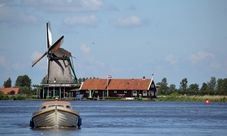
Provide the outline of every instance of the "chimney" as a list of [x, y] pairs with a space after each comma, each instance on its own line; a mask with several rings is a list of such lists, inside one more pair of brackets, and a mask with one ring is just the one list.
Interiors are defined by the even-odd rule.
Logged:
[[145, 80], [145, 76], [143, 76], [142, 80]]

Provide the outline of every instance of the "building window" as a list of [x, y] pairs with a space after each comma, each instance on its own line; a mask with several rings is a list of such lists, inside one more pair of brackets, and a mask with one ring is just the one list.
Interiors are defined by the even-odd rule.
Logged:
[[127, 93], [127, 91], [124, 91], [124, 93]]
[[114, 91], [114, 93], [117, 93], [117, 91]]
[[86, 93], [89, 93], [89, 91], [86, 91]]
[[95, 93], [98, 93], [98, 91], [95, 91]]
[[143, 96], [147, 96], [147, 91], [145, 89], [143, 92]]
[[137, 96], [137, 91], [135, 90], [131, 93], [133, 93], [133, 96]]

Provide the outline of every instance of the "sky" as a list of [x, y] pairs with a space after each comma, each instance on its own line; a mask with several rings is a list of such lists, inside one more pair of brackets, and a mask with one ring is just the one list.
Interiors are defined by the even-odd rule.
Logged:
[[141, 78], [144, 76], [151, 79], [153, 74], [154, 83], [160, 82], [166, 77], [168, 85], [173, 84], [178, 88], [182, 79], [187, 78], [188, 85], [198, 83], [200, 88], [202, 84], [210, 81], [211, 77], [221, 78], [222, 79], [227, 78], [227, 0], [123, 0], [0, 0], [0, 87], [3, 87], [4, 81], [11, 77], [13, 87], [18, 76], [28, 75], [31, 79], [33, 84], [39, 84], [47, 72], [47, 57], [45, 57], [33, 67], [31, 67], [33, 61], [39, 57], [47, 50], [46, 39], [46, 23], [50, 22], [54, 43], [64, 34], [64, 41], [61, 47], [71, 52], [74, 58], [73, 61], [77, 77], [81, 78], [85, 77], [107, 78], [107, 74], [111, 74], [113, 78]]

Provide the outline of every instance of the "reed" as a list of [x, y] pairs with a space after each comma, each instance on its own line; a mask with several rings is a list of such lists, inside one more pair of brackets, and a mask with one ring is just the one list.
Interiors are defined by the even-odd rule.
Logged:
[[199, 102], [203, 102], [207, 100], [211, 101], [212, 102], [227, 102], [227, 96], [213, 96], [209, 95], [199, 96], [185, 96], [182, 95], [178, 96], [161, 96], [156, 99], [158, 101], [192, 101]]

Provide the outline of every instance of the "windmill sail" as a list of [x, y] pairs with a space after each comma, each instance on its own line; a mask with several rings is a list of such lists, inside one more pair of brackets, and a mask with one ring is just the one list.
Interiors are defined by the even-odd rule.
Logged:
[[46, 25], [47, 31], [47, 49], [49, 49], [52, 45], [53, 44], [52, 41], [52, 34], [50, 24], [50, 23], [49, 21]]

